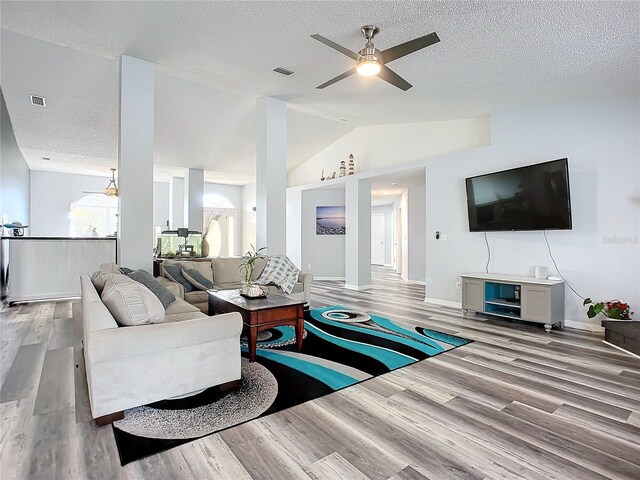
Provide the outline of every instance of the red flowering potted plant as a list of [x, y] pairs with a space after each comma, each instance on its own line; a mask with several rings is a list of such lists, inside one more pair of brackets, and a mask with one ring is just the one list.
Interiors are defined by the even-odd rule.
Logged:
[[584, 306], [589, 305], [587, 316], [592, 319], [601, 313], [605, 316], [611, 319], [624, 320], [630, 320], [634, 312], [631, 312], [629, 304], [618, 300], [613, 300], [605, 302], [593, 302], [590, 298], [586, 298], [583, 303]]

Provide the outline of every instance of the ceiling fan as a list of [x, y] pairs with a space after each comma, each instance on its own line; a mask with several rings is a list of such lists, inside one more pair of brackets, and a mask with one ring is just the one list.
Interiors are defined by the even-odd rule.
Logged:
[[118, 189], [116, 183], [115, 175], [116, 169], [111, 167], [112, 177], [108, 185], [104, 190], [99, 192], [87, 191], [83, 191], [83, 193], [94, 194], [103, 194], [110, 197], [118, 197]]
[[395, 46], [382, 51], [376, 49], [373, 43], [373, 39], [380, 31], [378, 27], [369, 25], [361, 27], [361, 31], [366, 40], [364, 48], [357, 53], [350, 50], [318, 34], [310, 35], [315, 39], [358, 62], [356, 66], [315, 88], [322, 89], [356, 73], [365, 76], [376, 76], [405, 91], [413, 86], [385, 65], [390, 62], [441, 41], [435, 32], [429, 34]]

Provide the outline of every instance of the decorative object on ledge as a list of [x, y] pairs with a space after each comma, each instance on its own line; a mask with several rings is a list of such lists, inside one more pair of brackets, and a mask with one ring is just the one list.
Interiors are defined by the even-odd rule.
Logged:
[[353, 154], [350, 154], [349, 157], [348, 171], [348, 175], [352, 175], [355, 173], [355, 169], [354, 158]]
[[316, 206], [316, 235], [345, 235], [346, 231], [345, 212], [345, 206]]
[[334, 171], [331, 177], [331, 179], [335, 179], [336, 177], [336, 172]]
[[322, 169], [322, 172], [320, 180], [323, 181], [325, 180], [324, 171], [324, 169]]
[[4, 224], [3, 227], [8, 230], [10, 230], [10, 235], [16, 237], [20, 237], [24, 236], [24, 229], [30, 227], [27, 225], [22, 225], [22, 223], [18, 221], [15, 221], [10, 224]]
[[263, 247], [257, 250], [252, 244], [251, 249], [243, 256], [243, 261], [240, 266], [243, 273], [242, 287], [240, 291], [242, 296], [252, 298], [257, 298], [266, 296], [266, 292], [261, 287], [255, 283], [253, 276], [255, 264], [256, 260], [267, 257], [260, 252], [265, 251], [267, 247]]
[[345, 162], [343, 159], [340, 163], [339, 175], [340, 177], [344, 177], [346, 174], [346, 169]]

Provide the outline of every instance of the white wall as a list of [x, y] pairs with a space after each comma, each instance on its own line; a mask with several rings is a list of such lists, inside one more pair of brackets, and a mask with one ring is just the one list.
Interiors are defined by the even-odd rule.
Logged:
[[[105, 188], [109, 181], [109, 177], [105, 177], [32, 170], [31, 175], [31, 202], [32, 208], [31, 235], [38, 236], [69, 236], [70, 228], [69, 212], [71, 204], [76, 202], [88, 195], [83, 191], [100, 192]], [[154, 182], [153, 191], [154, 196], [153, 213], [153, 225], [165, 228], [168, 217], [169, 206], [168, 183], [160, 182]]]
[[242, 186], [242, 199], [241, 203], [242, 217], [242, 247], [241, 252], [245, 253], [251, 249], [251, 245], [256, 246], [256, 213], [253, 209], [256, 205], [256, 183], [253, 183]]
[[99, 192], [106, 188], [110, 178], [104, 177], [32, 170], [31, 175], [31, 208], [32, 212], [31, 227], [31, 234], [35, 236], [69, 236], [70, 230], [70, 221], [69, 214], [71, 205], [89, 194], [83, 191]]
[[[563, 275], [581, 295], [603, 300], [618, 298], [630, 302], [636, 312], [640, 312], [640, 98], [500, 111], [492, 114], [492, 146], [485, 147], [427, 160], [427, 297], [449, 301], [460, 301], [460, 293], [454, 285], [462, 272], [484, 272], [487, 255], [483, 234], [469, 232], [464, 177], [550, 160], [567, 157], [569, 164], [573, 227], [572, 231], [549, 231], [548, 236], [552, 251]], [[551, 274], [556, 274], [541, 232], [488, 233], [493, 259], [489, 267], [490, 272], [532, 276], [535, 264], [548, 266]], [[571, 322], [588, 322], [582, 301], [567, 288], [565, 317]], [[448, 241], [435, 241], [435, 230], [448, 234]]]
[[371, 206], [371, 214], [384, 214], [384, 229], [385, 227], [384, 236], [385, 247], [384, 258], [384, 264], [389, 266], [392, 262], [392, 252], [393, 240], [392, 236], [393, 230], [392, 220], [393, 208], [392, 204], [387, 205]]
[[153, 191], [154, 198], [153, 201], [153, 223], [154, 227], [161, 227], [161, 230], [167, 230], [167, 221], [170, 220], [170, 205], [169, 182], [154, 182]]
[[289, 187], [319, 181], [323, 167], [326, 176], [334, 171], [339, 172], [340, 160], [348, 160], [349, 153], [355, 156], [356, 172], [362, 172], [418, 160], [490, 144], [490, 119], [487, 117], [445, 121], [359, 127], [351, 131], [315, 155], [298, 167], [289, 172], [288, 181]]
[[317, 278], [345, 278], [345, 235], [316, 235], [316, 206], [345, 206], [345, 190], [333, 190], [319, 189], [303, 191], [301, 193], [301, 270], [309, 271]]
[[[16, 142], [11, 122], [3, 96], [0, 91], [1, 115], [0, 123], [1, 131], [0, 172], [0, 223], [18, 221], [25, 225], [30, 225], [30, 170]], [[25, 235], [33, 234], [32, 230], [26, 229]]]

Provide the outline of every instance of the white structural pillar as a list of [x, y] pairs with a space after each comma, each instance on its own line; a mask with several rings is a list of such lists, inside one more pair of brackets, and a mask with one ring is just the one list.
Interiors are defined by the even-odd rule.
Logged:
[[155, 65], [147, 61], [123, 55], [121, 59], [120, 70], [119, 156], [118, 163], [119, 213], [118, 244], [118, 263], [133, 269], [144, 269], [150, 271], [152, 267], [154, 239], [153, 216], [153, 165], [154, 143], [154, 99]]
[[170, 211], [169, 213], [171, 229], [175, 230], [186, 226], [184, 214], [185, 210], [184, 205], [185, 204], [184, 199], [185, 196], [184, 191], [184, 179], [180, 177], [172, 177], [170, 181], [169, 190], [170, 201], [169, 206]]
[[371, 287], [371, 181], [348, 178], [345, 182], [346, 227], [345, 244], [345, 287], [354, 290], [360, 290]]
[[203, 232], [203, 213], [204, 191], [204, 171], [201, 169], [194, 169], [188, 168], [185, 173], [184, 186], [184, 226], [190, 230]]
[[359, 290], [371, 287], [371, 184], [369, 179], [360, 180], [347, 178], [345, 182], [346, 228], [345, 249], [345, 288]]
[[261, 97], [257, 101], [256, 183], [256, 248], [267, 247], [268, 255], [286, 255], [286, 160], [287, 106], [285, 102], [271, 97]]

